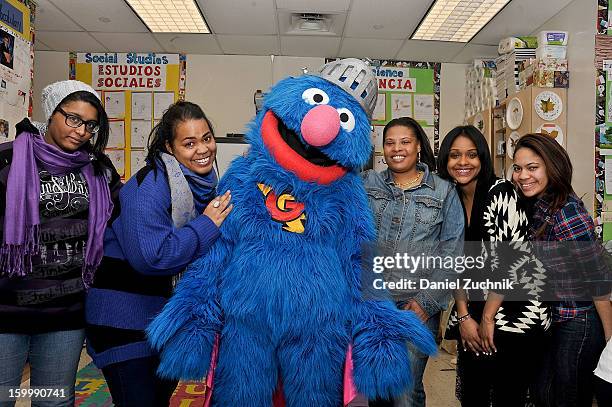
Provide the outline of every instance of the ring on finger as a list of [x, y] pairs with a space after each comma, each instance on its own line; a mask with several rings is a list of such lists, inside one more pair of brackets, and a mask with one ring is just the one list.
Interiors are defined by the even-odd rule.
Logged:
[[215, 208], [218, 208], [220, 205], [220, 201], [216, 200], [218, 201], [214, 201], [213, 203], [213, 207]]

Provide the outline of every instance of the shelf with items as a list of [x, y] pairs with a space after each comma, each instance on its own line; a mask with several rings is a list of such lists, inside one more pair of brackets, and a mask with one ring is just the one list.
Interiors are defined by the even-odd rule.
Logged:
[[567, 98], [567, 90], [563, 88], [542, 88], [529, 86], [507, 98], [497, 107], [493, 109], [493, 135], [492, 152], [495, 174], [500, 177], [506, 177], [512, 165], [512, 159], [515, 145], [519, 138], [525, 134], [539, 132], [554, 138], [565, 148], [566, 142], [564, 135], [566, 127], [566, 114], [565, 109]]
[[488, 144], [490, 144], [492, 131], [492, 109], [486, 109], [480, 112], [479, 112], [474, 115], [467, 118], [467, 124], [472, 125], [478, 129], [484, 136]]
[[493, 131], [490, 145], [493, 162], [494, 171], [497, 176], [503, 177], [506, 157], [505, 144], [505, 136], [507, 131], [506, 114], [506, 106], [504, 101], [492, 110], [492, 115]]

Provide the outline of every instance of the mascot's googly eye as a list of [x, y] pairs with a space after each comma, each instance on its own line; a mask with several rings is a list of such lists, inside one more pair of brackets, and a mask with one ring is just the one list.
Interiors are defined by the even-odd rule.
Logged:
[[355, 126], [355, 120], [354, 116], [351, 111], [346, 108], [338, 108], [337, 111], [339, 115], [340, 119], [340, 124], [343, 129], [349, 132], [353, 130]]
[[307, 103], [311, 105], [325, 105], [329, 103], [329, 97], [326, 92], [320, 89], [316, 88], [310, 88], [305, 90], [302, 94], [302, 99]]

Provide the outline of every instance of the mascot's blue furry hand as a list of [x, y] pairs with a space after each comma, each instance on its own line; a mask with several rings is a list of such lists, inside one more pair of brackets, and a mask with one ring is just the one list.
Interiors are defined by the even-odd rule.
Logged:
[[426, 354], [431, 355], [436, 353], [436, 343], [430, 331], [412, 311], [400, 311], [389, 301], [367, 301], [362, 304], [362, 309], [353, 328], [353, 349], [354, 381], [358, 391], [371, 399], [378, 397], [383, 398], [397, 397], [407, 391], [412, 384], [411, 362], [407, 348], [407, 342], [411, 342], [417, 349]]
[[216, 334], [220, 332], [222, 324], [221, 319], [221, 311], [210, 284], [206, 284], [207, 280], [200, 278], [194, 270], [188, 270], [180, 282], [174, 295], [164, 307], [161, 312], [148, 327], [147, 332], [148, 338], [152, 348], [160, 352], [160, 365], [157, 373], [162, 377], [172, 379], [199, 380], [207, 375]]

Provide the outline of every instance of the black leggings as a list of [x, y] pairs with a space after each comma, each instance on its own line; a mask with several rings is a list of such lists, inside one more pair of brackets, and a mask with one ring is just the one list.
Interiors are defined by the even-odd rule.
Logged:
[[110, 391], [115, 407], [139, 407], [143, 406], [160, 407], [168, 407], [170, 399], [178, 383], [177, 381], [170, 381], [159, 378], [156, 374], [157, 367], [159, 366], [159, 361], [158, 357], [146, 357], [112, 364], [105, 367], [102, 370]]

